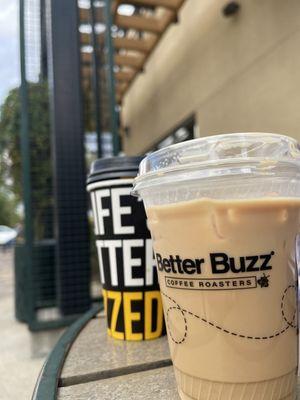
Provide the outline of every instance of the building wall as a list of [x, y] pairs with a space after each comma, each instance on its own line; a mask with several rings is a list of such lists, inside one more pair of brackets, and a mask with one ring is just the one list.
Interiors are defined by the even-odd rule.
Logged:
[[241, 10], [236, 16], [225, 18], [221, 12], [226, 0], [187, 0], [179, 13], [179, 23], [171, 26], [161, 40], [146, 64], [145, 70], [133, 83], [124, 99], [122, 110], [122, 124], [129, 128], [129, 135], [124, 138], [124, 150], [128, 155], [141, 153], [180, 122], [194, 113], [199, 127], [200, 137], [218, 133], [244, 131], [263, 131], [282, 132], [300, 139], [300, 0], [240, 0]]

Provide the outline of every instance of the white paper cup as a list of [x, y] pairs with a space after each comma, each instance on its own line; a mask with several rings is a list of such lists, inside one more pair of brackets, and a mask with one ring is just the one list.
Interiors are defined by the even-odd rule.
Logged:
[[159, 338], [165, 331], [160, 293], [153, 255], [152, 243], [149, 232], [143, 203], [131, 196], [132, 182], [137, 173], [138, 165], [140, 161], [140, 157], [114, 157], [95, 161], [92, 165], [88, 180], [87, 190], [90, 194], [94, 220], [94, 229], [102, 287], [102, 292], [107, 321], [107, 334], [115, 339], [132, 341], [149, 340]]
[[297, 271], [295, 256], [296, 237], [299, 231], [300, 209], [300, 154], [298, 144], [292, 139], [285, 136], [261, 133], [247, 133], [214, 136], [190, 141], [155, 152], [144, 159], [140, 165], [140, 171], [134, 185], [134, 192], [141, 196], [145, 205], [156, 257], [171, 355], [181, 399], [206, 400], [279, 400], [295, 398], [296, 377], [298, 358]]

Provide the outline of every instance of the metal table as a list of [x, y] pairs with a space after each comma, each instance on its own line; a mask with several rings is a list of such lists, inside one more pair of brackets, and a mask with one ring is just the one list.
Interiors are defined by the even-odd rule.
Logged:
[[[117, 341], [108, 337], [106, 333], [106, 323], [104, 315], [98, 312], [100, 308], [96, 308], [85, 315], [70, 328], [58, 343], [46, 363], [41, 373], [33, 396], [35, 400], [93, 400], [180, 400], [176, 390], [176, 385], [170, 358], [166, 337], [151, 341], [137, 342], [131, 342]], [[300, 381], [299, 383], [299, 396], [300, 394]]]

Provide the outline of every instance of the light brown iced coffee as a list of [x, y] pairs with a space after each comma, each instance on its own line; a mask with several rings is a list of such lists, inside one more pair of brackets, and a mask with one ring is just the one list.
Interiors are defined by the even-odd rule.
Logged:
[[204, 199], [148, 208], [148, 219], [152, 233], [166, 320], [169, 333], [169, 343], [176, 376], [183, 398], [205, 400], [237, 400], [246, 399], [275, 400], [293, 398], [297, 364], [296, 278], [295, 257], [295, 241], [299, 228], [300, 200], [267, 198], [260, 200], [214, 200]]
[[135, 181], [134, 191], [140, 195], [145, 203], [158, 271], [171, 354], [181, 400], [296, 400], [296, 377], [298, 365], [298, 318], [297, 301], [298, 295], [296, 255], [296, 241], [299, 233], [300, 213], [300, 152], [297, 142], [285, 136], [259, 133], [247, 133], [215, 136], [191, 141], [160, 150], [146, 157], [141, 164], [139, 177]]

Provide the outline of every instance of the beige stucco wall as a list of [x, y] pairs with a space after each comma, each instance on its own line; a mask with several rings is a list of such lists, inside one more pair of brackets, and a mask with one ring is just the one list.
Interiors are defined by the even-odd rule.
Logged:
[[133, 83], [124, 100], [122, 110], [122, 124], [130, 128], [130, 137], [124, 139], [124, 149], [127, 154], [139, 154], [184, 119], [195, 113], [201, 136], [223, 132], [246, 131], [264, 131], [283, 132], [300, 139], [300, 0], [240, 0], [241, 9], [238, 15], [224, 19], [221, 10], [226, 0], [187, 0], [179, 15], [179, 23], [170, 27], [147, 62], [145, 70]]

